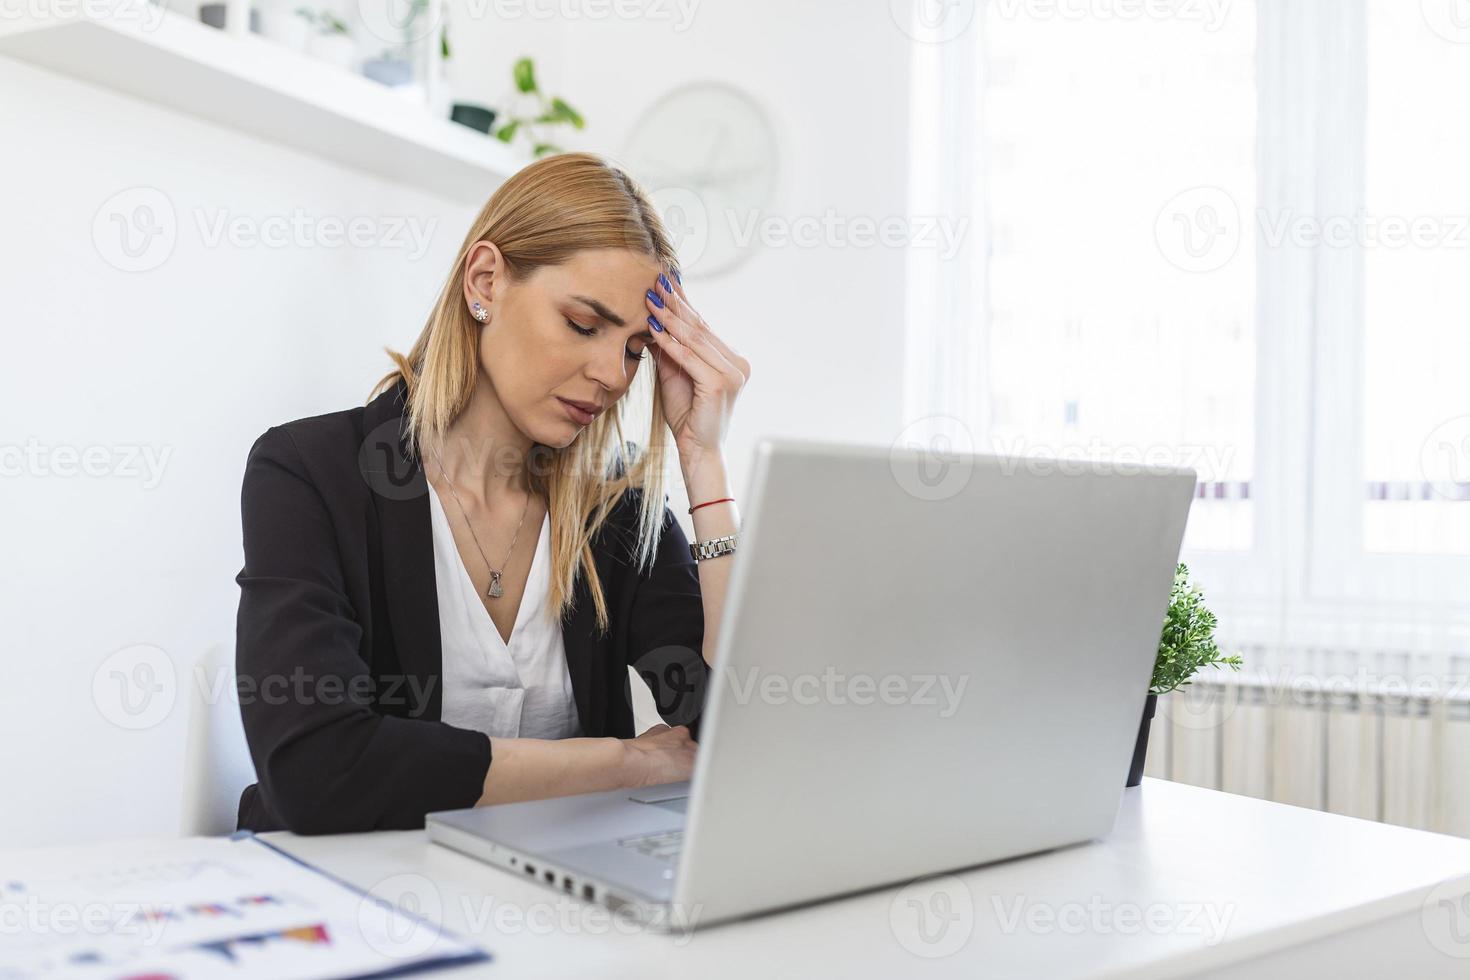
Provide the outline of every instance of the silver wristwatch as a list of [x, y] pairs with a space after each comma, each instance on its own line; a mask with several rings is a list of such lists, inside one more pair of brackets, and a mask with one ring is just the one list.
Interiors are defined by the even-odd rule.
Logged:
[[736, 549], [737, 533], [690, 544], [690, 551], [693, 558], [696, 562], [725, 555], [734, 553]]

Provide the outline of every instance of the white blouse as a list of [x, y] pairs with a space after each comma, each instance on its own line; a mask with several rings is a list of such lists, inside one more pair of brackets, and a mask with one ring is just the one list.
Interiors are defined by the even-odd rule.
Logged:
[[458, 552], [447, 515], [438, 494], [430, 484], [431, 518], [442, 650], [442, 721], [456, 727], [480, 731], [492, 737], [554, 739], [578, 736], [581, 731], [570, 680], [561, 630], [549, 611], [550, 556], [550, 515], [543, 520], [525, 590], [508, 645], [481, 601]]

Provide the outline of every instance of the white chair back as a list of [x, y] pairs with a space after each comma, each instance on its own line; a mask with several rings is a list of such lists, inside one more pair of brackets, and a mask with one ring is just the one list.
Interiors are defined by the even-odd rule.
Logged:
[[232, 833], [236, 829], [239, 795], [256, 777], [244, 734], [237, 698], [232, 655], [218, 644], [201, 656], [189, 681], [189, 710], [180, 832], [185, 836], [214, 836]]

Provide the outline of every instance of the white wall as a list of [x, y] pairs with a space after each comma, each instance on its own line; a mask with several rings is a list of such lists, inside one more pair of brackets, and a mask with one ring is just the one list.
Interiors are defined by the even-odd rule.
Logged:
[[[676, 33], [667, 21], [569, 21], [557, 66], [548, 65], [546, 87], [561, 92], [588, 115], [587, 144], [620, 154], [638, 117], [659, 98], [691, 81], [714, 80], [736, 84], [760, 102], [775, 122], [781, 171], [770, 216], [787, 223], [832, 212], [843, 222], [905, 213], [908, 40], [896, 27], [886, 3], [723, 1], [698, 4], [686, 30]], [[685, 280], [690, 296], [714, 327], [752, 361], [752, 378], [726, 444], [741, 479], [756, 439], [774, 434], [887, 444], [900, 430], [904, 253], [897, 248], [843, 246], [840, 233], [829, 247], [755, 246], [755, 255], [737, 270], [709, 281]]]
[[[780, 171], [775, 200], [766, 215], [785, 223], [833, 212], [841, 223], [906, 214], [908, 77], [912, 41], [897, 27], [889, 4], [710, 0], [621, 0], [619, 4], [560, 3], [555, 0], [455, 0], [450, 14], [455, 55], [449, 72], [457, 98], [494, 102], [508, 91], [511, 62], [523, 55], [535, 58], [542, 90], [565, 97], [588, 118], [584, 132], [567, 131], [562, 145], [622, 157], [632, 128], [651, 104], [695, 81], [718, 81], [737, 85], [762, 105], [776, 126]], [[899, 248], [847, 246], [840, 232], [829, 247], [754, 246], [755, 256], [731, 273], [703, 280], [696, 269], [686, 283], [690, 296], [715, 329], [753, 362], [753, 386], [747, 390], [726, 444], [739, 492], [756, 439], [769, 434], [887, 443], [899, 432], [901, 405], [904, 252]], [[551, 21], [531, 15], [549, 9], [584, 14]], [[629, 19], [612, 15], [620, 7], [643, 13]]]
[[[0, 201], [0, 311], [6, 360], [0, 446], [26, 449], [22, 475], [3, 476], [0, 725], [1, 834], [11, 845], [177, 830], [192, 664], [208, 654], [231, 656], [240, 562], [238, 496], [245, 455], [254, 437], [273, 423], [359, 404], [388, 365], [382, 346], [406, 350], [419, 328], [473, 210], [0, 58]], [[677, 35], [640, 22], [491, 24], [456, 15], [456, 80], [465, 94], [480, 84], [484, 101], [498, 98], [516, 55], [538, 55], [547, 88], [571, 99], [591, 121], [572, 147], [618, 152], [631, 121], [656, 96], [688, 79], [719, 78], [740, 83], [772, 109], [784, 138], [781, 207], [785, 213], [886, 215], [903, 210], [904, 40], [881, 7], [860, 12], [837, 3], [790, 5], [764, 1], [700, 6], [690, 30]], [[887, 443], [900, 427], [902, 255], [897, 249], [766, 249], [729, 277], [686, 285], [711, 322], [752, 360], [755, 371], [727, 445], [740, 494], [753, 440], [768, 433]], [[252, 224], [299, 209], [313, 218], [408, 218], [431, 230], [422, 256], [409, 249], [206, 244], [197, 222], [227, 214]], [[147, 271], [122, 271], [115, 227], [94, 238], [94, 219], [119, 192], [156, 187], [178, 232], [168, 258]], [[178, 682], [152, 703], [157, 722], [135, 731], [119, 703], [109, 657], [140, 643], [161, 649]], [[103, 475], [56, 475], [66, 448], [94, 447]], [[162, 462], [160, 479], [122, 467], [133, 446]]]
[[[359, 404], [388, 363], [380, 347], [410, 343], [471, 215], [467, 209], [7, 60], [0, 62], [0, 127], [8, 136], [0, 167], [6, 221], [0, 239], [6, 357], [2, 446], [37, 444], [41, 461], [4, 480], [4, 562], [0, 572], [0, 620], [6, 624], [0, 697], [0, 780], [7, 788], [0, 829], [14, 843], [174, 829], [177, 819], [191, 666], [217, 644], [232, 651], [240, 551], [238, 500], [245, 455], [255, 436], [275, 422]], [[254, 224], [299, 209], [312, 217], [403, 216], [433, 229], [423, 256], [411, 258], [408, 249], [207, 245], [196, 220], [228, 215]], [[131, 731], [108, 720], [120, 707], [106, 676], [100, 703], [93, 697], [93, 675], [113, 652], [138, 644], [164, 650], [179, 680], [172, 710], [150, 727]], [[163, 192], [158, 225], [178, 231], [172, 252], [155, 269], [131, 272], [118, 269], [115, 228], [94, 240], [93, 219], [113, 196], [140, 186]], [[59, 447], [99, 447], [117, 464], [108, 476], [51, 475]], [[163, 462], [161, 479], [131, 475], [122, 467], [128, 446], [151, 450]]]

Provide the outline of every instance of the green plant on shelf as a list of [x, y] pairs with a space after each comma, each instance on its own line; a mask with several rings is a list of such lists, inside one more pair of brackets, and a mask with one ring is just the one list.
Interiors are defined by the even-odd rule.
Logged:
[[1189, 582], [1189, 569], [1182, 563], [1177, 565], [1168, 608], [1159, 644], [1149, 694], [1163, 695], [1189, 684], [1193, 675], [1204, 667], [1229, 668], [1238, 672], [1243, 662], [1239, 655], [1222, 656], [1213, 636], [1218, 622], [1215, 614], [1205, 606], [1203, 592]]
[[561, 152], [561, 147], [550, 140], [548, 133], [553, 127], [569, 125], [578, 130], [584, 129], [585, 122], [581, 114], [559, 97], [547, 97], [538, 87], [532, 58], [520, 58], [513, 66], [513, 76], [517, 92], [528, 98], [536, 108], [528, 114], [515, 114], [507, 111], [506, 120], [495, 130], [495, 137], [508, 144], [512, 143], [520, 133], [525, 132], [530, 138], [534, 158], [539, 158], [545, 155]]
[[298, 7], [295, 12], [314, 26], [318, 34], [328, 35], [333, 34], [347, 35], [349, 31], [348, 25], [332, 10], [325, 8], [314, 10], [304, 7]]

